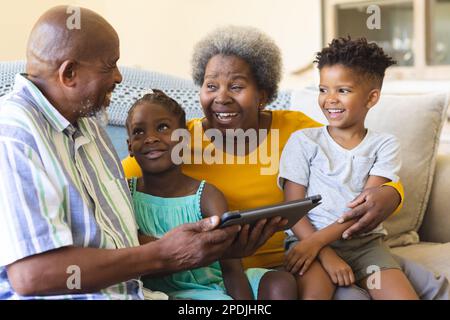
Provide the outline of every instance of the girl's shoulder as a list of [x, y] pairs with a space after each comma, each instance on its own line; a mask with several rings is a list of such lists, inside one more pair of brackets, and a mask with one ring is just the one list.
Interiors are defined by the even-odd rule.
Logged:
[[216, 215], [221, 216], [227, 211], [228, 211], [228, 207], [226, 199], [223, 193], [216, 187], [212, 184], [204, 182], [202, 191], [201, 196], [200, 205], [202, 214], [204, 217], [208, 217]]
[[222, 198], [225, 199], [224, 195], [217, 187], [212, 184], [208, 183], [204, 180], [202, 182], [203, 185], [200, 186], [201, 190], [201, 194], [202, 200], [208, 201], [221, 200]]

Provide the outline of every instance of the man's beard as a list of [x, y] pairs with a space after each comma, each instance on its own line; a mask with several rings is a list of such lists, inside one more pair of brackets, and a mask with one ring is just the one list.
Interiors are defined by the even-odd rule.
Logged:
[[88, 100], [83, 108], [83, 109], [87, 110], [91, 110], [84, 115], [84, 117], [93, 117], [99, 125], [105, 128], [107, 127], [109, 120], [108, 114], [106, 106], [96, 107], [95, 108], [91, 105], [89, 100]]
[[108, 112], [107, 111], [106, 107], [102, 106], [99, 110], [95, 111], [93, 116], [94, 116], [98, 124], [104, 128], [106, 128], [108, 124], [109, 120]]

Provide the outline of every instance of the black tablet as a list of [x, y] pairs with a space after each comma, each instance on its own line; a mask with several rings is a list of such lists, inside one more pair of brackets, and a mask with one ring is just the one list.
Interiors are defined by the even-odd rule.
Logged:
[[316, 195], [300, 200], [296, 200], [288, 202], [246, 210], [239, 210], [227, 212], [222, 216], [221, 220], [220, 227], [225, 227], [238, 224], [239, 225], [249, 224], [251, 225], [262, 219], [279, 216], [288, 220], [287, 225], [283, 227], [284, 230], [289, 229], [293, 226], [312, 209], [320, 204], [321, 199], [322, 199], [320, 195]]

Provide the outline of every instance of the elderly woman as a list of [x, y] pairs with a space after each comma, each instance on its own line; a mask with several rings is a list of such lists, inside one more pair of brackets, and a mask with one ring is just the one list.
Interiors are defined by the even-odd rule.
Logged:
[[[282, 150], [290, 135], [297, 130], [321, 125], [300, 112], [283, 110], [269, 111], [264, 108], [276, 98], [281, 77], [281, 54], [276, 44], [264, 34], [254, 28], [232, 26], [217, 29], [202, 40], [195, 46], [192, 62], [194, 82], [200, 86], [200, 100], [205, 116], [201, 119], [194, 119], [188, 122], [187, 126], [192, 138], [192, 160], [197, 155], [203, 155], [202, 161], [184, 162], [183, 172], [197, 179], [204, 179], [221, 190], [227, 198], [230, 210], [245, 209], [282, 202], [284, 193], [277, 187], [278, 160]], [[384, 186], [367, 190], [353, 203], [353, 207], [348, 216], [361, 219], [347, 232], [354, 235], [368, 230], [387, 218], [400, 204], [403, 196], [402, 185], [393, 183], [389, 183]], [[284, 263], [284, 232], [278, 232], [253, 256], [243, 260], [245, 267], [278, 267]], [[427, 290], [427, 294], [431, 295], [430, 282], [435, 278], [429, 273], [407, 262], [405, 273], [411, 275], [407, 268], [415, 268], [410, 282], [423, 284], [423, 278], [429, 281], [426, 288], [415, 288], [419, 294]], [[142, 175], [135, 160], [129, 157], [122, 162], [127, 177]], [[337, 295], [345, 293], [341, 298], [367, 298], [361, 291], [339, 289]], [[234, 130], [242, 129], [245, 134], [243, 138]], [[441, 284], [436, 281], [434, 293], [438, 291]], [[217, 161], [206, 159], [204, 155], [209, 155]]]

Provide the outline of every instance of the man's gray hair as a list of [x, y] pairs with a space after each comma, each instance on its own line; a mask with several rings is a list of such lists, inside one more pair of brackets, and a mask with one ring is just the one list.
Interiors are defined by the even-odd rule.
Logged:
[[248, 63], [255, 78], [258, 88], [267, 92], [268, 96], [268, 104], [275, 100], [278, 92], [278, 85], [281, 79], [282, 67], [280, 50], [273, 40], [256, 28], [240, 26], [225, 26], [217, 29], [210, 33], [195, 45], [192, 60], [192, 76], [195, 84], [202, 86], [203, 84], [206, 66], [210, 59], [215, 55], [236, 56], [242, 59]]

